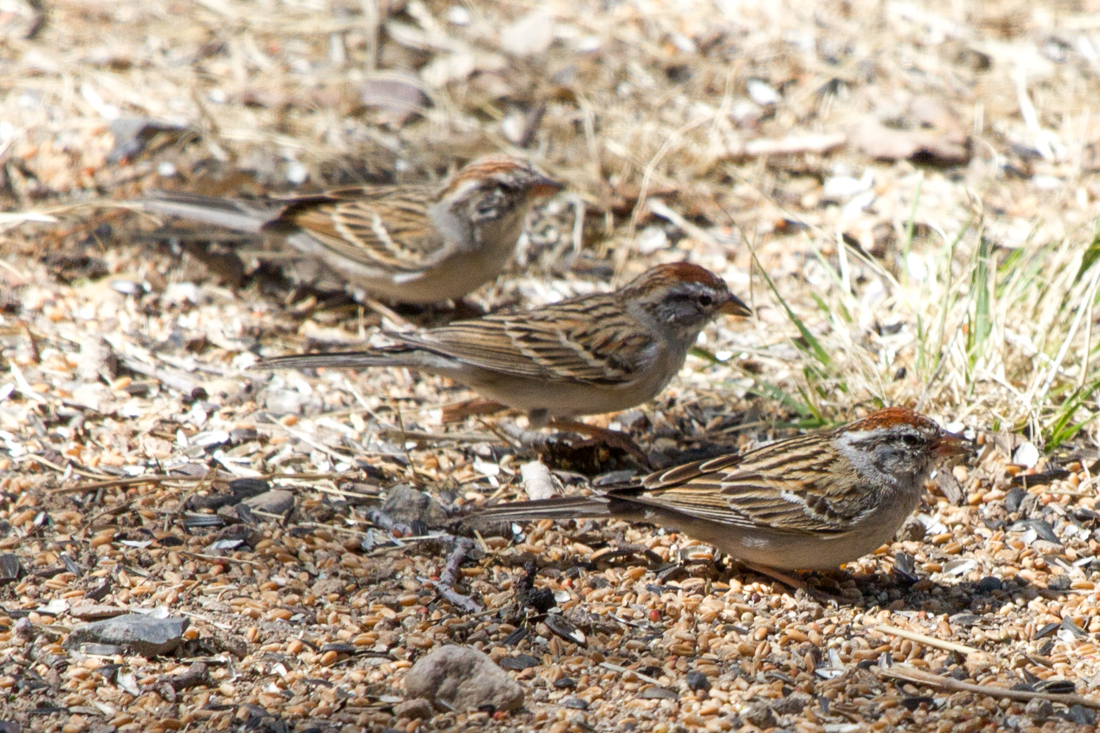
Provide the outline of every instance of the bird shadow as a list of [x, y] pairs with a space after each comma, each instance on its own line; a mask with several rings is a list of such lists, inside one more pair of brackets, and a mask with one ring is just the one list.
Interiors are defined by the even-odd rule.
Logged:
[[777, 573], [773, 575], [763, 568], [748, 568], [732, 558], [683, 562], [662, 562], [643, 547], [622, 545], [618, 549], [600, 552], [599, 561], [580, 563], [594, 570], [613, 565], [647, 564], [656, 574], [653, 590], [675, 590], [683, 579], [694, 577], [725, 583], [736, 580], [745, 585], [759, 579], [772, 586], [774, 592], [790, 594], [814, 602], [869, 610], [886, 608], [893, 611], [918, 612], [964, 618], [978, 618], [994, 612], [1007, 602], [1021, 598], [1026, 601], [1037, 598], [1060, 599], [1072, 590], [1037, 586], [1020, 577], [1005, 579], [989, 576], [974, 580], [945, 581], [922, 577], [905, 569], [906, 562], [898, 561], [904, 567], [887, 572], [855, 573], [845, 570]]
[[[1026, 600], [1042, 597], [1052, 599], [1063, 597], [1070, 591], [1037, 586], [1020, 577], [1005, 579], [989, 576], [973, 581], [946, 582], [895, 569], [889, 572], [857, 573], [839, 569], [835, 571], [816, 571], [796, 574], [801, 587], [786, 586], [785, 591], [825, 604], [833, 604], [866, 610], [879, 609], [908, 612], [924, 612], [937, 615], [960, 616], [972, 615], [977, 617], [994, 612], [1005, 603], [1020, 597]], [[753, 575], [762, 575], [755, 570], [746, 571], [733, 561], [722, 574], [722, 579], [738, 578], [743, 581]], [[775, 586], [783, 586], [782, 581], [763, 576]]]

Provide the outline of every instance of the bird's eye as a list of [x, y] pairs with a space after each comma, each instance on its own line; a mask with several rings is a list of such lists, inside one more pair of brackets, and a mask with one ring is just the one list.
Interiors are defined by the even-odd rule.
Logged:
[[502, 215], [510, 206], [510, 199], [499, 187], [487, 192], [482, 198], [473, 200], [473, 210], [472, 217], [477, 221], [481, 221], [489, 219], [494, 219]]
[[906, 445], [911, 446], [917, 446], [921, 442], [919, 437], [915, 435], [910, 434], [906, 434], [902, 436], [902, 440]]
[[708, 294], [701, 294], [698, 298], [699, 303], [703, 306], [708, 307], [712, 305], [713, 301], [713, 297]]

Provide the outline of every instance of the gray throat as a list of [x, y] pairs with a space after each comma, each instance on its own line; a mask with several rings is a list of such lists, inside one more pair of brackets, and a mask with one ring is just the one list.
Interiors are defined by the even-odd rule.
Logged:
[[697, 340], [700, 333], [705, 325], [704, 323], [693, 329], [679, 329], [669, 324], [659, 321], [642, 303], [629, 301], [625, 303], [628, 312], [642, 325], [646, 332], [658, 336], [660, 340], [669, 347], [668, 353], [679, 357], [680, 365], [684, 362], [687, 353]]
[[430, 219], [442, 236], [445, 243], [464, 242], [474, 242], [473, 233], [469, 222], [454, 212], [454, 207], [462, 205], [463, 201], [456, 201], [452, 199], [444, 199], [428, 207], [428, 214]]

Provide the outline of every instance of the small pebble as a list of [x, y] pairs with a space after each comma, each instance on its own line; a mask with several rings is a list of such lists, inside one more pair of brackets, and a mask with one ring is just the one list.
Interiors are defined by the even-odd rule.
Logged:
[[779, 724], [774, 712], [770, 706], [764, 702], [754, 702], [748, 706], [745, 710], [740, 713], [742, 719], [760, 728], [772, 728]]
[[986, 593], [1004, 590], [1004, 583], [998, 578], [992, 576], [988, 576], [983, 578], [978, 582], [977, 587], [979, 591]]
[[1048, 578], [1047, 584], [1047, 588], [1051, 590], [1068, 590], [1070, 587], [1072, 582], [1068, 575], [1056, 575]]
[[687, 673], [686, 678], [686, 683], [689, 689], [696, 691], [703, 691], [711, 689], [710, 683], [705, 674], [696, 670], [692, 670]]
[[1050, 701], [1043, 699], [1033, 699], [1027, 703], [1025, 710], [1025, 714], [1033, 720], [1037, 722], [1046, 720], [1052, 716], [1054, 711], [1053, 705]]
[[397, 718], [412, 719], [429, 719], [433, 716], [434, 712], [431, 702], [424, 698], [416, 698], [402, 701], [394, 707], [394, 713]]
[[440, 700], [452, 708], [460, 710], [476, 710], [487, 705], [499, 710], [514, 710], [523, 704], [524, 690], [486, 654], [473, 648], [448, 644], [420, 658], [406, 674], [405, 681], [406, 690], [410, 696]]
[[781, 715], [794, 714], [800, 713], [813, 702], [813, 699], [808, 693], [795, 691], [784, 697], [777, 700], [771, 705], [774, 712]]

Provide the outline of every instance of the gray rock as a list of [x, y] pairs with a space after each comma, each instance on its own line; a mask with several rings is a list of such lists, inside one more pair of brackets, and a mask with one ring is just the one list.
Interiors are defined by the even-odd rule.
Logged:
[[446, 513], [442, 506], [432, 497], [426, 493], [418, 491], [406, 485], [398, 484], [391, 488], [382, 507], [382, 511], [388, 516], [393, 519], [410, 525], [417, 520], [421, 521], [429, 527], [438, 527], [446, 521]]
[[13, 627], [12, 631], [14, 638], [22, 642], [25, 642], [33, 639], [36, 633], [34, 624], [26, 616], [17, 620]]
[[9, 553], [0, 554], [0, 585], [18, 579], [22, 573], [22, 568], [20, 560], [17, 555]]
[[441, 701], [458, 711], [476, 710], [487, 705], [497, 710], [507, 711], [517, 709], [523, 702], [524, 690], [484, 653], [467, 647], [450, 645], [432, 652], [416, 662], [405, 677], [406, 690], [410, 698], [425, 698], [434, 702]]
[[322, 597], [332, 594], [342, 594], [346, 592], [345, 582], [337, 578], [320, 578], [313, 584], [311, 590], [315, 596]]
[[521, 654], [511, 657], [505, 657], [500, 660], [499, 665], [503, 669], [514, 671], [521, 671], [533, 667], [541, 665], [541, 661], [531, 655], [525, 654]]
[[395, 716], [400, 719], [429, 719], [435, 714], [430, 700], [422, 698], [414, 698], [402, 702], [396, 705], [393, 711]]
[[923, 540], [927, 533], [924, 525], [919, 520], [911, 519], [906, 522], [901, 531], [900, 535], [902, 540], [919, 542]]
[[687, 673], [685, 680], [688, 687], [694, 691], [705, 691], [709, 690], [711, 686], [705, 674], [697, 670], [692, 670]]
[[784, 697], [777, 700], [771, 705], [774, 712], [781, 715], [794, 714], [800, 713], [812, 702], [813, 698], [807, 693], [795, 691]]
[[126, 609], [121, 607], [102, 604], [91, 604], [85, 603], [71, 609], [69, 613], [73, 617], [85, 621], [97, 621], [117, 617], [129, 613]]
[[194, 662], [187, 670], [180, 674], [168, 675], [163, 676], [161, 680], [171, 686], [175, 691], [179, 691], [201, 686], [211, 686], [212, 682], [207, 665], [201, 662]]
[[272, 485], [266, 480], [254, 478], [240, 478], [229, 482], [228, 487], [232, 495], [234, 501], [239, 502], [249, 498], [257, 496], [272, 490]]
[[262, 538], [262, 534], [243, 524], [234, 524], [224, 528], [212, 536], [211, 542], [207, 547], [207, 551], [231, 551], [243, 547], [255, 547]]
[[223, 505], [217, 509], [216, 514], [227, 525], [233, 525], [239, 523], [241, 520], [240, 514], [238, 510], [238, 505]]
[[745, 721], [760, 728], [771, 728], [776, 726], [778, 722], [774, 712], [768, 704], [764, 702], [754, 702], [747, 707], [747, 709], [740, 713], [741, 718]]
[[179, 646], [183, 633], [189, 625], [189, 620], [185, 617], [172, 617], [160, 619], [138, 614], [129, 614], [91, 623], [78, 627], [72, 631], [66, 644], [70, 648], [83, 643], [104, 644], [121, 646], [143, 656], [150, 657], [169, 653]]
[[649, 423], [649, 419], [647, 415], [643, 410], [637, 409], [633, 409], [617, 414], [618, 421], [622, 426], [624, 430], [639, 429], [646, 427]]
[[289, 491], [276, 489], [245, 499], [242, 503], [254, 510], [272, 514], [283, 515], [293, 509], [295, 503], [294, 494]]
[[1052, 716], [1054, 712], [1053, 704], [1049, 701], [1041, 698], [1036, 698], [1028, 702], [1025, 708], [1025, 714], [1033, 720], [1037, 722], [1046, 720]]

